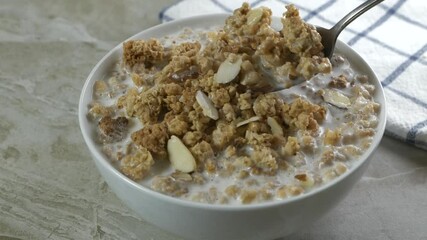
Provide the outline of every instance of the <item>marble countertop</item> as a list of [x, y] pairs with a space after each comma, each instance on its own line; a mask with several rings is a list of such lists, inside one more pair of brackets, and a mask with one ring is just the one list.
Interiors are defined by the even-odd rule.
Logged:
[[[79, 95], [84, 82], [91, 69], [108, 50], [126, 38], [150, 26], [158, 24], [158, 11], [174, 2], [173, 0], [126, 0], [122, 1], [108, 0], [65, 0], [61, 1], [47, 0], [1, 1], [0, 12], [0, 102], [2, 106], [0, 112], [0, 239], [141, 239], [170, 240], [179, 238], [147, 223], [123, 205], [111, 191], [98, 173], [81, 136], [78, 124], [77, 111]], [[345, 200], [325, 217], [290, 237], [296, 239], [427, 239], [427, 152], [407, 145], [386, 136], [381, 143], [366, 174]]]

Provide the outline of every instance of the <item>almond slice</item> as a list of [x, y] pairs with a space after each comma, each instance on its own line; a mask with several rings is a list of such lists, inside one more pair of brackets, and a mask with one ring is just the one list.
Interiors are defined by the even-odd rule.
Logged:
[[341, 93], [335, 90], [326, 89], [322, 92], [322, 96], [324, 100], [325, 101], [339, 108], [347, 109], [351, 104], [350, 100], [348, 97]]
[[251, 122], [259, 121], [261, 118], [259, 116], [256, 116], [252, 117], [243, 121], [240, 122], [236, 124], [236, 127], [239, 127], [247, 124]]
[[267, 123], [270, 127], [273, 135], [279, 136], [283, 136], [283, 130], [279, 123], [274, 118], [270, 117], [267, 118]]
[[168, 140], [167, 145], [167, 150], [169, 155], [169, 159], [173, 167], [177, 170], [186, 173], [193, 172], [196, 168], [196, 163], [195, 159], [191, 153], [178, 137], [172, 135], [170, 139]]
[[217, 120], [219, 117], [218, 111], [215, 107], [213, 103], [207, 95], [203, 92], [199, 90], [198, 90], [196, 94], [196, 100], [203, 110], [203, 114], [208, 117], [214, 120]]
[[249, 11], [247, 15], [247, 25], [253, 25], [260, 21], [263, 15], [263, 8], [254, 8]]
[[239, 73], [241, 68], [242, 60], [243, 59], [239, 56], [234, 55], [236, 54], [230, 54], [226, 60], [220, 65], [217, 72], [214, 77], [215, 81], [216, 81], [223, 84], [231, 82]]

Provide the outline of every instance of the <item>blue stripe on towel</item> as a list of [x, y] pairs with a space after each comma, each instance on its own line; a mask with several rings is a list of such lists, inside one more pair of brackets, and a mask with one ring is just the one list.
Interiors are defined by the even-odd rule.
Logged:
[[394, 15], [397, 10], [401, 7], [406, 0], [399, 0], [393, 7], [388, 9], [384, 15], [380, 18], [372, 25], [365, 30], [359, 33], [352, 39], [347, 43], [351, 46], [355, 44], [357, 42], [363, 37], [365, 36], [370, 32], [384, 23], [392, 16]]
[[411, 144], [415, 144], [416, 142], [416, 136], [418, 131], [426, 126], [427, 126], [427, 119], [421, 122], [420, 122], [410, 129], [407, 135], [406, 142]]
[[[396, 12], [395, 15], [396, 17], [413, 25], [417, 26], [426, 30], [427, 30], [427, 25], [426, 25], [421, 22], [419, 22], [404, 15], [399, 13], [400, 12]], [[388, 7], [380, 4], [379, 7], [383, 8], [383, 9], [387, 10], [390, 8]]]
[[414, 54], [412, 55], [404, 62], [399, 66], [387, 77], [382, 81], [382, 85], [385, 87], [386, 87], [390, 84], [406, 70], [411, 64], [419, 59], [427, 50], [427, 44], [426, 44]]
[[256, 0], [258, 1], [254, 1], [251, 5], [251, 7], [255, 6], [259, 4], [265, 0]]
[[229, 8], [228, 7], [216, 0], [211, 0], [211, 2], [215, 4], [215, 5], [219, 7], [223, 10], [227, 12], [231, 12], [234, 10]]
[[[404, 57], [409, 58], [413, 57], [413, 55], [406, 53], [398, 49], [386, 44], [375, 38], [369, 36], [365, 36], [364, 38], [379, 45], [380, 46], [385, 48]], [[427, 65], [427, 59], [425, 60], [422, 58], [418, 58], [418, 61], [420, 64]], [[349, 29], [350, 32], [355, 33], [356, 31]]]
[[166, 21], [171, 21], [175, 20], [175, 19], [168, 16], [164, 14], [162, 17], [162, 19], [164, 19]]
[[[410, 144], [410, 143], [406, 141], [406, 138], [400, 136], [393, 132], [386, 129], [385, 131], [385, 135], [389, 136], [403, 142]], [[415, 140], [414, 144], [419, 147], [421, 147], [427, 149], [427, 142], [426, 142], [419, 140]]]
[[395, 89], [391, 87], [388, 87], [387, 89], [406, 99], [411, 101], [416, 104], [422, 107], [427, 109], [427, 103], [424, 102], [417, 98], [399, 90]]
[[178, 0], [178, 1], [163, 9], [159, 12], [158, 16], [161, 21], [163, 20], [170, 21], [175, 20], [164, 13], [167, 13], [165, 12], [172, 8], [176, 6], [183, 1], [185, 0]]
[[304, 21], [307, 21], [317, 15], [323, 11], [327, 9], [331, 6], [337, 1], [335, 0], [332, 0], [328, 1], [319, 7], [315, 9], [314, 10], [309, 12], [307, 16], [304, 17]]

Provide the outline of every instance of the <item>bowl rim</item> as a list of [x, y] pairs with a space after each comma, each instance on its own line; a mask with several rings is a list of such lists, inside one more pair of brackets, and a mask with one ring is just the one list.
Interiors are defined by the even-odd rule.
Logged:
[[[79, 126], [85, 142], [91, 154], [94, 161], [100, 164], [113, 174], [132, 188], [136, 190], [168, 203], [194, 208], [200, 208], [212, 210], [233, 211], [247, 211], [257, 209], [262, 209], [285, 205], [316, 195], [330, 188], [347, 177], [352, 174], [366, 162], [378, 146], [384, 134], [386, 123], [386, 103], [384, 91], [378, 78], [375, 73], [366, 61], [354, 50], [349, 46], [338, 39], [337, 44], [337, 48], [347, 52], [346, 54], [358, 60], [366, 69], [366, 74], [371, 75], [370, 80], [376, 87], [375, 100], [381, 103], [381, 109], [379, 115], [379, 123], [376, 129], [377, 131], [370, 146], [360, 157], [348, 171], [334, 179], [304, 194], [287, 199], [256, 203], [246, 205], [242, 204], [237, 205], [235, 204], [217, 204], [201, 203], [170, 196], [163, 194], [142, 185], [132, 180], [123, 174], [111, 164], [106, 156], [96, 146], [97, 143], [92, 139], [89, 129], [89, 121], [87, 116], [88, 106], [89, 102], [85, 102], [86, 95], [92, 92], [91, 88], [94, 81], [94, 76], [98, 68], [108, 59], [114, 55], [117, 51], [121, 51], [122, 44], [126, 41], [133, 39], [137, 39], [140, 34], [149, 34], [154, 31], [160, 31], [164, 28], [182, 25], [187, 25], [190, 27], [196, 23], [200, 23], [206, 20], [217, 21], [224, 20], [231, 14], [222, 13], [217, 14], [209, 14], [190, 17], [160, 24], [146, 29], [136, 34], [121, 42], [109, 51], [95, 66], [91, 71], [84, 83], [79, 99], [78, 112]], [[272, 20], [277, 22], [280, 18], [273, 15]]]

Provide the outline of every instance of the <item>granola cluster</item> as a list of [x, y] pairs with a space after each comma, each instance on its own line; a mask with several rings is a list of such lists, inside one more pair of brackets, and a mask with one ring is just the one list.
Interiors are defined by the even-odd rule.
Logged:
[[[251, 9], [245, 2], [227, 21], [221, 30], [207, 33], [205, 42], [195, 41], [191, 42], [185, 41], [167, 45], [156, 39], [127, 41], [123, 45], [123, 67], [112, 80], [95, 82], [94, 91], [98, 97], [108, 96], [118, 100], [111, 106], [104, 106], [95, 101], [88, 112], [94, 119], [98, 119], [99, 136], [110, 158], [118, 160], [121, 171], [133, 180], [139, 180], [151, 176], [152, 189], [174, 196], [184, 196], [195, 201], [227, 203], [231, 199], [239, 199], [243, 203], [282, 198], [301, 194], [320, 180], [305, 170], [299, 173], [297, 167], [305, 164], [304, 152], [316, 152], [320, 141], [326, 146], [337, 146], [346, 136], [340, 129], [321, 131], [320, 126], [326, 118], [328, 110], [323, 102], [313, 102], [302, 96], [286, 101], [278, 94], [265, 91], [270, 86], [269, 79], [275, 79], [280, 84], [291, 87], [296, 79], [309, 80], [319, 73], [331, 73], [332, 65], [329, 59], [323, 57], [321, 39], [314, 27], [304, 22], [293, 5], [289, 5], [282, 20], [283, 28], [280, 32], [271, 28], [271, 10], [266, 8]], [[210, 176], [241, 180], [241, 184], [232, 184], [222, 190], [214, 187], [190, 195], [190, 185], [204, 185]], [[293, 180], [298, 184], [280, 184], [274, 180], [261, 184], [255, 179], [260, 176], [271, 177], [291, 170], [295, 172]], [[337, 154], [333, 147], [327, 147], [321, 154], [320, 162], [325, 165], [331, 165]], [[157, 164], [162, 165], [169, 162], [174, 170], [169, 174], [153, 175], [150, 170]], [[345, 76], [333, 77], [329, 87], [343, 88], [350, 85]], [[333, 168], [327, 176], [331, 178], [344, 172], [345, 164]], [[358, 148], [341, 147], [346, 154], [357, 154]], [[331, 96], [333, 101], [335, 95], [319, 91], [318, 98]], [[367, 109], [361, 107], [360, 111], [376, 112], [374, 107]], [[119, 81], [127, 78], [131, 79], [129, 84]], [[373, 131], [366, 131], [358, 134], [371, 135]]]
[[[135, 78], [144, 80], [144, 73], [149, 73], [163, 61], [167, 65], [158, 70], [151, 81], [154, 85], [147, 85], [141, 90], [136, 87], [119, 99], [119, 106], [124, 108], [128, 116], [138, 118], [146, 127], [131, 134], [132, 141], [141, 148], [147, 149], [154, 155], [166, 156], [166, 143], [170, 136], [174, 135], [181, 138], [196, 158], [199, 171], [214, 172], [219, 167], [212, 152], [220, 152], [230, 145], [251, 147], [253, 151], [249, 156], [252, 162], [247, 167], [258, 174], [276, 174], [278, 162], [290, 155], [295, 155], [299, 147], [298, 143], [294, 144], [289, 133], [293, 133], [297, 129], [317, 131], [319, 122], [325, 118], [325, 109], [300, 98], [289, 104], [273, 93], [265, 93], [257, 91], [257, 87], [267, 84], [262, 78], [257, 61], [265, 62], [268, 68], [283, 68], [286, 64], [290, 77], [304, 76], [308, 79], [317, 72], [331, 70], [321, 68], [317, 65], [307, 66], [307, 61], [315, 62], [322, 57], [322, 47], [319, 34], [311, 27], [300, 19], [297, 10], [291, 4], [283, 21], [284, 25], [283, 35], [271, 28], [271, 11], [266, 8], [251, 10], [246, 3], [241, 8], [235, 11], [234, 15], [227, 19], [224, 30], [210, 36], [210, 41], [202, 51], [199, 43], [186, 42], [167, 48], [161, 45], [158, 40], [134, 40], [124, 43], [123, 61], [126, 66], [132, 68], [134, 72], [142, 72]], [[229, 59], [230, 64], [240, 61], [238, 76], [230, 76], [229, 82], [224, 83], [219, 80], [219, 67]], [[282, 133], [273, 135], [272, 128], [267, 123], [267, 118], [271, 118]], [[208, 103], [197, 101], [197, 92], [206, 96]], [[244, 124], [238, 124], [252, 118], [256, 120]], [[215, 116], [210, 116], [209, 111], [218, 112]], [[284, 145], [286, 150], [276, 151]], [[241, 155], [237, 153], [233, 157], [237, 158]], [[326, 65], [329, 60], [323, 59]]]

